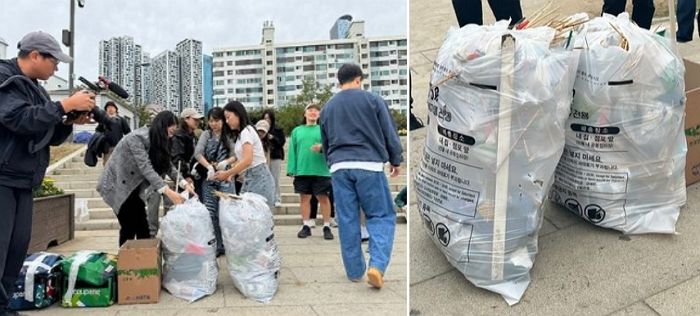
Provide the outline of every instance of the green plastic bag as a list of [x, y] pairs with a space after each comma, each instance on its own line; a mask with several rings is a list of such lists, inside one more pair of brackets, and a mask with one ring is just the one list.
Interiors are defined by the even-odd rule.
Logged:
[[[113, 277], [116, 270], [116, 261], [115, 256], [100, 252], [93, 252], [89, 254], [89, 259], [80, 265], [77, 275], [77, 281], [81, 281], [94, 286], [102, 286], [107, 282], [110, 277]], [[71, 268], [76, 259], [78, 254], [75, 254], [62, 262], [63, 270], [67, 275], [71, 270]]]

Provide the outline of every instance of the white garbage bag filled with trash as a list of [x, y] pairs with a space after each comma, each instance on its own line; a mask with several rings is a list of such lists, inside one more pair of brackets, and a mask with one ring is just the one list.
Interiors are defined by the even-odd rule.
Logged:
[[216, 292], [216, 283], [218, 276], [218, 269], [216, 261], [216, 244], [213, 226], [209, 213], [205, 206], [194, 197], [182, 204], [176, 206], [165, 215], [160, 224], [160, 236], [163, 246], [163, 287], [176, 297], [192, 302]]
[[621, 231], [627, 234], [654, 233], [675, 233], [675, 224], [686, 199], [684, 171], [687, 148], [684, 132], [684, 65], [668, 39], [637, 26], [624, 13], [616, 17], [608, 15], [596, 18], [585, 24], [575, 42], [575, 47], [581, 47], [581, 55], [574, 87], [575, 91], [571, 114], [566, 125], [566, 147], [556, 172], [556, 177], [550, 198], [576, 214], [596, 225]]
[[429, 121], [423, 154], [415, 180], [419, 211], [429, 235], [448, 260], [474, 285], [498, 293], [511, 305], [519, 301], [530, 282], [529, 272], [535, 260], [538, 232], [542, 223], [544, 202], [552, 184], [554, 171], [564, 146], [564, 124], [569, 114], [575, 72], [578, 62], [578, 52], [551, 47], [557, 33], [554, 29], [543, 27], [514, 31], [508, 29], [508, 21], [502, 21], [490, 26], [468, 25], [460, 29], [451, 29], [437, 55], [431, 76], [428, 100]]
[[275, 239], [273, 229], [274, 225], [272, 213], [263, 196], [253, 193], [245, 193], [238, 197], [227, 195], [220, 195], [219, 218], [228, 266], [229, 273], [236, 287], [244, 296], [263, 303], [270, 302], [278, 289], [281, 260]]

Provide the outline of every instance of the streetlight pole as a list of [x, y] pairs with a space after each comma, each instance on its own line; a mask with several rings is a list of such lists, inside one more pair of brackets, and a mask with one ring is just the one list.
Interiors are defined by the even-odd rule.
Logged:
[[71, 58], [71, 62], [69, 64], [69, 71], [68, 86], [69, 94], [72, 93], [73, 89], [74, 65], [74, 59], [73, 61], [74, 54], [74, 26], [75, 4], [75, 0], [70, 0], [70, 27], [69, 25], [70, 31], [70, 36], [69, 34], [70, 39], [69, 54]]

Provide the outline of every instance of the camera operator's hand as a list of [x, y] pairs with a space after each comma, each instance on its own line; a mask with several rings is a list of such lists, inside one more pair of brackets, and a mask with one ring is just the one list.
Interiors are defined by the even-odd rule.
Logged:
[[75, 124], [80, 125], [89, 123], [91, 120], [91, 116], [89, 113], [85, 113], [72, 120], [68, 120], [64, 121], [64, 124], [67, 125]]
[[91, 111], [96, 106], [95, 101], [95, 94], [86, 90], [78, 92], [69, 97], [62, 100], [61, 103], [65, 112], [67, 113], [73, 111]]

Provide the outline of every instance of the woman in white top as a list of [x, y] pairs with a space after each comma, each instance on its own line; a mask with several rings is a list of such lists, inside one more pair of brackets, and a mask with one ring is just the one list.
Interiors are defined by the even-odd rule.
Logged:
[[233, 152], [236, 158], [236, 163], [228, 170], [216, 172], [215, 179], [221, 181], [230, 181], [233, 176], [240, 173], [244, 179], [243, 185], [241, 189], [241, 193], [249, 192], [258, 194], [267, 199], [267, 203], [270, 207], [274, 207], [274, 197], [275, 191], [273, 178], [266, 164], [266, 158], [261, 141], [254, 126], [252, 125], [244, 106], [239, 101], [230, 101], [224, 108], [224, 114], [226, 121], [222, 135], [222, 140], [232, 140], [234, 144]]

